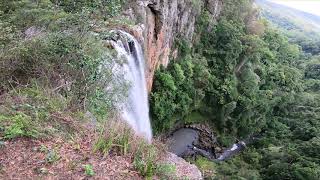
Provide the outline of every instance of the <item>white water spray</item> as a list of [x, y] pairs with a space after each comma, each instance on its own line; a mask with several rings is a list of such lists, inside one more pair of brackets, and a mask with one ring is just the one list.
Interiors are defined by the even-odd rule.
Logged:
[[152, 138], [152, 132], [150, 124], [149, 111], [148, 99], [148, 95], [145, 76], [145, 65], [144, 57], [141, 46], [138, 42], [133, 36], [128, 33], [121, 31], [116, 31], [122, 38], [115, 41], [111, 41], [112, 46], [114, 47], [118, 54], [118, 58], [125, 58], [126, 62], [122, 65], [125, 72], [125, 77], [130, 83], [129, 94], [128, 99], [122, 110], [123, 117], [132, 127], [138, 134], [142, 135], [150, 142]]

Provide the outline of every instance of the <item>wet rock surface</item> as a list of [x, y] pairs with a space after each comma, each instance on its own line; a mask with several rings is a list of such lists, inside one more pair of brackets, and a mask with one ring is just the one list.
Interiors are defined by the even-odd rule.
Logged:
[[187, 156], [188, 152], [194, 145], [195, 144], [197, 144], [199, 140], [199, 132], [195, 130], [186, 128], [182, 128], [173, 133], [171, 137], [170, 137], [168, 141], [169, 147], [169, 151], [181, 157]]
[[232, 145], [232, 147], [225, 150], [217, 159], [217, 161], [223, 161], [227, 160], [231, 158], [235, 155], [239, 153], [245, 149], [246, 148], [246, 144], [242, 141], [238, 143]]
[[[191, 157], [195, 158], [195, 156], [200, 155], [212, 160], [216, 158], [215, 152], [214, 149], [214, 145], [215, 141], [213, 139], [215, 138], [208, 138], [207, 136], [203, 136], [202, 131], [194, 129], [188, 128], [181, 128], [176, 131], [168, 138], [167, 142], [169, 149], [169, 151], [173, 153], [182, 158]], [[204, 141], [208, 141], [207, 140], [209, 141], [204, 143]]]
[[257, 136], [252, 136], [245, 139], [234, 144], [230, 147], [224, 149], [218, 145], [215, 136], [204, 129], [200, 129], [196, 126], [189, 126], [189, 128], [182, 128], [178, 129], [171, 134], [167, 140], [167, 144], [169, 148], [169, 152], [173, 153], [180, 157], [185, 158], [190, 157], [194, 158], [199, 155], [214, 161], [224, 161], [229, 159], [246, 149], [247, 145], [249, 145], [253, 143], [260, 138]]

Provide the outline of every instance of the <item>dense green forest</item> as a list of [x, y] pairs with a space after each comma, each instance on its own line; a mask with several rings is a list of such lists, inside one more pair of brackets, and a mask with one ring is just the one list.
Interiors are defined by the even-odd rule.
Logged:
[[236, 138], [244, 138], [258, 133], [263, 137], [239, 156], [229, 161], [217, 164], [200, 159], [197, 163], [205, 169], [215, 169], [215, 179], [320, 179], [320, 164], [318, 152], [320, 152], [319, 91], [319, 63], [320, 58], [313, 53], [306, 52], [300, 45], [292, 43], [282, 31], [276, 28], [259, 15], [259, 10], [252, 7], [252, 1], [247, 0], [235, 1], [224, 1], [226, 5], [223, 14], [213, 29], [208, 29], [207, 11], [203, 11], [201, 16], [197, 22], [197, 31], [201, 39], [192, 46], [182, 39], [176, 40], [176, 45], [180, 51], [180, 57], [171, 63], [167, 69], [162, 68], [157, 71], [154, 87], [151, 96], [153, 127], [158, 133], [166, 131], [176, 124], [205, 122], [209, 123], [219, 134], [219, 141], [223, 146], [228, 146], [234, 142]]

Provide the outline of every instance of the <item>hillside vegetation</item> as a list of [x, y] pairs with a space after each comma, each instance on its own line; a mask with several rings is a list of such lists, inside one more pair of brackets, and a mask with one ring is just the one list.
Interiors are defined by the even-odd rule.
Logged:
[[123, 60], [116, 57], [116, 53], [105, 40], [109, 37], [110, 27], [127, 23], [120, 14], [125, 1], [119, 0], [107, 0], [99, 1], [83, 0], [79, 1], [59, 0], [42, 0], [38, 1], [28, 0], [14, 0], [12, 1], [1, 1], [0, 6], [0, 152], [0, 179], [38, 178], [68, 179], [72, 178], [79, 179], [94, 177], [100, 179], [108, 177], [118, 179], [134, 179], [151, 178], [155, 175], [166, 177], [175, 170], [173, 166], [159, 163], [163, 150], [161, 145], [149, 144], [141, 138], [136, 136], [126, 124], [119, 123], [120, 117], [117, 113], [116, 104], [122, 103], [126, 98], [129, 85], [121, 73], [114, 74], [114, 67]]
[[315, 15], [287, 7], [263, 0], [257, 0], [256, 2], [259, 7], [261, 7], [261, 15], [267, 19], [274, 26], [283, 32], [283, 34], [289, 38], [290, 42], [292, 42], [300, 45], [304, 52], [313, 54], [314, 55], [318, 55], [320, 52], [319, 48], [320, 40], [320, 17]]
[[[200, 159], [196, 162], [204, 171], [215, 172], [215, 174], [206, 174], [207, 178], [224, 179], [320, 179], [319, 145], [320, 140], [319, 105], [319, 57], [308, 54], [308, 50], [292, 42], [297, 42], [291, 35], [289, 40], [284, 32], [290, 32], [276, 29], [264, 19], [259, 17], [259, 9], [254, 8], [250, 0], [232, 1], [226, 0], [222, 16], [212, 30], [208, 28], [207, 12], [203, 11], [197, 22], [197, 30], [200, 35], [200, 40], [192, 46], [182, 39], [177, 40], [176, 45], [180, 51], [179, 59], [170, 62], [168, 69], [160, 68], [157, 73], [151, 98], [152, 116], [154, 128], [158, 132], [166, 131], [176, 124], [207, 122], [218, 132], [218, 139], [221, 145], [228, 147], [237, 139], [241, 139], [259, 134], [261, 139], [239, 156], [229, 161], [221, 163], [215, 163]], [[320, 48], [316, 44], [314, 48]]]

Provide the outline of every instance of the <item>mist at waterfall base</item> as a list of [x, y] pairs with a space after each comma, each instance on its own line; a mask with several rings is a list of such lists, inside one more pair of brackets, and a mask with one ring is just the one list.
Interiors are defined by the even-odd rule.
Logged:
[[118, 30], [120, 31], [112, 31], [122, 37], [116, 40], [109, 41], [118, 53], [118, 58], [124, 58], [126, 62], [122, 64], [122, 69], [125, 73], [125, 78], [130, 84], [128, 98], [126, 102], [121, 109], [122, 113], [122, 118], [134, 129], [136, 133], [143, 136], [150, 142], [152, 138], [152, 132], [150, 122], [149, 114], [148, 93], [146, 84], [145, 73], [145, 62], [143, 52], [141, 47], [137, 40], [133, 36], [126, 32]]

